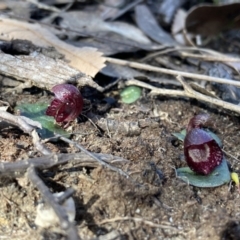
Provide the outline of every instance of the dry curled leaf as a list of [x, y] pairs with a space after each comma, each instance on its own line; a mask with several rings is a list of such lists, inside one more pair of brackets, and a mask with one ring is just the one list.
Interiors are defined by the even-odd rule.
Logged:
[[105, 59], [101, 55], [103, 54], [97, 51], [97, 49], [88, 47], [80, 48], [70, 45], [60, 40], [52, 33], [38, 24], [32, 24], [19, 21], [2, 17], [0, 17], [0, 29], [1, 39], [8, 41], [14, 39], [22, 39], [32, 41], [36, 45], [41, 47], [45, 47], [54, 46], [57, 50], [59, 52], [65, 55], [66, 60], [69, 61], [69, 65], [84, 73], [93, 77], [97, 74], [99, 70], [103, 68]]
[[185, 25], [186, 30], [191, 33], [200, 34], [204, 36], [210, 36], [215, 35], [224, 30], [238, 28], [240, 27], [240, 22], [239, 18], [240, 14], [240, 3], [234, 3], [232, 4], [225, 4], [216, 6], [214, 5], [206, 4], [198, 5], [190, 10], [187, 15]]

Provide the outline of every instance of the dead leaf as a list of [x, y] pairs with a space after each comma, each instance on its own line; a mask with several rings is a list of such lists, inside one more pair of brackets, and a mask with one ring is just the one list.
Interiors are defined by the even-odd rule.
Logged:
[[7, 9], [11, 9], [11, 14], [14, 16], [22, 17], [27, 19], [28, 17], [29, 19], [32, 13], [32, 12], [36, 11], [36, 6], [27, 1], [11, 0], [5, 0], [5, 4], [7, 5]]
[[187, 15], [185, 25], [186, 31], [204, 36], [211, 36], [215, 35], [224, 30], [238, 28], [240, 27], [240, 3], [232, 3], [234, 4], [214, 5], [207, 4], [203, 5], [199, 5], [190, 9]]
[[[81, 41], [71, 40], [66, 40], [66, 42], [78, 47], [84, 47], [82, 46], [93, 47], [98, 49], [106, 56], [113, 55], [118, 53], [129, 52], [135, 52], [140, 49], [144, 49], [145, 45], [139, 44], [141, 43], [134, 42], [118, 34], [111, 32], [100, 32], [93, 38], [82, 38]], [[151, 45], [147, 45], [149, 48], [153, 46]]]
[[138, 42], [135, 42], [120, 35], [113, 32], [100, 32], [93, 37], [85, 38], [83, 38], [79, 41], [75, 40], [65, 40], [65, 42], [78, 47], [93, 47], [99, 49], [104, 55], [105, 56], [113, 55], [118, 53], [131, 52], [135, 52], [139, 50], [153, 51], [160, 50], [164, 48], [164, 46], [156, 44], [142, 44]]
[[105, 59], [101, 55], [103, 54], [97, 51], [97, 49], [88, 47], [80, 48], [70, 45], [60, 40], [53, 34], [48, 30], [44, 28], [38, 24], [32, 24], [19, 21], [2, 17], [0, 17], [0, 29], [1, 39], [9, 41], [13, 39], [20, 39], [32, 41], [32, 43], [41, 47], [45, 47], [54, 46], [58, 52], [64, 54], [67, 61], [69, 61], [69, 65], [84, 73], [93, 77], [106, 65], [104, 65]]
[[[142, 31], [134, 26], [127, 23], [118, 21], [112, 22], [107, 22], [101, 19], [101, 17], [95, 13], [90, 12], [76, 11], [72, 11], [70, 12], [66, 12], [59, 15], [61, 18], [62, 16], [62, 21], [60, 21], [60, 26], [66, 28], [73, 29], [77, 31], [83, 32], [88, 34], [101, 32], [102, 31], [109, 32], [113, 32], [123, 36], [135, 42], [138, 42], [144, 44], [151, 44], [151, 41], [144, 35]], [[73, 37], [77, 35], [76, 33], [72, 33]]]
[[101, 14], [100, 12], [102, 19], [106, 19], [113, 18], [118, 14], [121, 8], [125, 3], [127, 1], [123, 0], [105, 0], [104, 3], [99, 6]]
[[161, 1], [153, 1], [152, 3], [156, 10], [162, 23], [165, 25], [163, 26], [169, 26], [171, 23], [173, 19], [175, 13], [180, 7], [188, 1], [184, 0], [177, 0], [179, 1], [173, 0], [163, 0]]
[[176, 13], [174, 17], [174, 19], [172, 25], [171, 31], [174, 38], [179, 44], [184, 45], [188, 45], [188, 42], [186, 41], [185, 34], [183, 34], [183, 30], [184, 30], [186, 16], [187, 14], [185, 10], [181, 9], [179, 9]]
[[168, 45], [176, 45], [176, 43], [169, 34], [162, 29], [158, 24], [155, 18], [147, 6], [143, 4], [142, 4], [135, 6], [135, 11], [136, 21], [141, 30], [152, 39], [161, 44]]

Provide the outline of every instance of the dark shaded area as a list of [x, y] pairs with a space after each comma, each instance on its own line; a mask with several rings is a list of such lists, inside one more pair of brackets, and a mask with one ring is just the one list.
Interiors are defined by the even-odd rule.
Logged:
[[238, 221], [231, 221], [227, 223], [226, 226], [221, 235], [221, 240], [239, 240], [240, 238], [240, 222]]

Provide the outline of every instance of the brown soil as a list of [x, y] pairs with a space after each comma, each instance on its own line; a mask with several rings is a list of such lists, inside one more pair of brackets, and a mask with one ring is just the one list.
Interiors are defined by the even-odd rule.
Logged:
[[[219, 112], [215, 109], [197, 102], [180, 99], [142, 99], [131, 105], [122, 104], [101, 116], [121, 122], [135, 122], [150, 118], [151, 124], [141, 128], [141, 132], [134, 136], [127, 135], [118, 130], [101, 132], [89, 121], [72, 124], [72, 130], [75, 134], [72, 139], [91, 151], [111, 154], [128, 159], [129, 163], [122, 166], [123, 170], [129, 172], [134, 182], [100, 166], [94, 169], [83, 168], [73, 169], [68, 165], [45, 171], [42, 175], [43, 179], [52, 192], [59, 192], [70, 186], [77, 190], [74, 196], [77, 209], [76, 224], [82, 239], [92, 239], [101, 235], [102, 239], [240, 239], [239, 214], [239, 192], [235, 186], [230, 187], [226, 185], [220, 187], [203, 189], [191, 186], [185, 183], [175, 175], [175, 169], [186, 164], [183, 159], [183, 145], [170, 134], [181, 131], [186, 125], [191, 117], [197, 113], [208, 112], [214, 121], [212, 128], [223, 141], [225, 151], [236, 157], [240, 156], [239, 119], [225, 112]], [[39, 192], [30, 185], [25, 176], [16, 180], [1, 182], [0, 220], [0, 234], [3, 239], [64, 239], [63, 235], [55, 229], [47, 230], [38, 229], [34, 224], [36, 212], [36, 204], [41, 198]], [[6, 161], [18, 161], [39, 155], [33, 147], [31, 138], [16, 128], [8, 130], [2, 130], [0, 136], [0, 159]], [[3, 100], [13, 102], [17, 100], [32, 101], [41, 100], [38, 95], [31, 95], [22, 94], [6, 96]], [[62, 142], [46, 144], [55, 152], [77, 152], [77, 150]], [[239, 172], [238, 161], [228, 156], [227, 158], [234, 171]]]

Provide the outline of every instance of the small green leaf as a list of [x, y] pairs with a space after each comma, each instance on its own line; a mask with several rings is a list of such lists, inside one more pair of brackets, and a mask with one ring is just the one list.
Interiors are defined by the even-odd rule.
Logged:
[[200, 175], [194, 172], [188, 167], [186, 167], [180, 168], [176, 170], [177, 174], [178, 178], [179, 177], [185, 182], [191, 185], [199, 187], [217, 187], [230, 182], [231, 178], [229, 170], [226, 159], [224, 157], [223, 160], [221, 164], [215, 168], [213, 172], [208, 175]]
[[24, 103], [17, 106], [16, 105], [16, 110], [20, 111], [20, 115], [24, 116], [36, 121], [40, 122], [42, 126], [42, 129], [37, 129], [39, 136], [43, 139], [54, 137], [54, 133], [56, 133], [64, 136], [68, 138], [70, 137], [70, 134], [63, 130], [59, 125], [55, 124], [55, 120], [53, 117], [49, 116], [46, 115], [45, 112], [48, 106], [48, 103], [32, 103], [34, 104], [28, 103]]
[[136, 86], [129, 86], [127, 87], [121, 92], [120, 97], [121, 95], [121, 100], [125, 103], [130, 104], [134, 102], [140, 98], [141, 94], [141, 88]]

